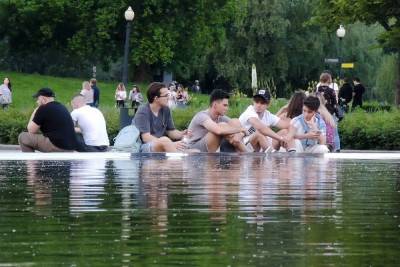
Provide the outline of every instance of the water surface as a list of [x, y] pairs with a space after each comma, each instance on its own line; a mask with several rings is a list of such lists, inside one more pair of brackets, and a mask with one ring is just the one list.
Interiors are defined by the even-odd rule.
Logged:
[[395, 266], [400, 264], [398, 253], [400, 246], [400, 160], [330, 159], [316, 156], [203, 154], [188, 156], [170, 156], [150, 154], [145, 156], [135, 156], [130, 159], [34, 160], [0, 161], [0, 266], [58, 266], [149, 266], [153, 265], [214, 266], [331, 266], [346, 265]]

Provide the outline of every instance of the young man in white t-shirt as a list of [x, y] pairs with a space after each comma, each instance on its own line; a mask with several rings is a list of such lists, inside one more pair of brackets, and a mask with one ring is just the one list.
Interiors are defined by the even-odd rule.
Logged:
[[[281, 145], [287, 146], [286, 145], [288, 141], [286, 137], [288, 126], [289, 128], [289, 123], [281, 119], [268, 111], [267, 109], [270, 104], [271, 98], [269, 91], [261, 88], [253, 97], [253, 104], [251, 105], [240, 115], [239, 120], [242, 126], [247, 129], [250, 135], [247, 139], [247, 147], [251, 150], [258, 151], [263, 150], [261, 151], [269, 150], [267, 151], [279, 150]], [[262, 143], [258, 145], [255, 141], [256, 133], [260, 133], [265, 137]], [[278, 133], [274, 132], [270, 127], [275, 127], [281, 129]]]
[[78, 134], [79, 146], [77, 150], [80, 152], [104, 152], [108, 150], [109, 142], [106, 127], [106, 123], [103, 115], [100, 110], [97, 109], [86, 104], [85, 97], [81, 95], [77, 95], [72, 98], [71, 105], [73, 109], [71, 113], [72, 119], [75, 125], [75, 132], [83, 135], [83, 142]]
[[321, 117], [317, 112], [320, 105], [320, 102], [318, 98], [314, 96], [309, 96], [304, 100], [303, 110], [303, 114], [300, 115], [292, 119], [290, 123], [290, 128], [288, 136], [289, 140], [295, 140], [289, 144], [290, 150], [293, 150], [297, 152], [322, 153], [326, 153], [330, 151], [326, 145], [326, 125], [324, 121]]

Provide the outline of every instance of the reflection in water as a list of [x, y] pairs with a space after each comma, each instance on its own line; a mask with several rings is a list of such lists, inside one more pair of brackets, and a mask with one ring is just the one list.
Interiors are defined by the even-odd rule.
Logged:
[[69, 198], [69, 206], [71, 214], [76, 215], [85, 212], [95, 212], [105, 210], [100, 207], [104, 199], [103, 199], [105, 179], [105, 168], [106, 160], [102, 159], [98, 159], [94, 161], [87, 160], [75, 161], [71, 161], [71, 170], [69, 190], [70, 195]]
[[31, 160], [26, 161], [26, 168], [27, 172], [26, 176], [28, 189], [32, 192], [34, 207], [35, 212], [40, 215], [50, 215], [54, 209], [54, 204], [59, 205], [68, 199], [63, 198], [66, 190], [67, 190], [71, 164], [70, 162], [39, 161]]
[[146, 156], [136, 155], [130, 160], [32, 161], [9, 163], [0, 161], [0, 264], [69, 265], [123, 266], [142, 265], [209, 265], [222, 266], [283, 265], [325, 266], [330, 265], [380, 265], [383, 257], [386, 265], [398, 265], [397, 249], [400, 244], [398, 176], [399, 162], [341, 160], [312, 156], [245, 154], [203, 154], [180, 157], [155, 154]]

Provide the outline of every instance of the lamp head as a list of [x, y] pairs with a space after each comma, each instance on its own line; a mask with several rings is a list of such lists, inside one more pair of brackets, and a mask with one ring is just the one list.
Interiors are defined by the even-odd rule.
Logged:
[[126, 21], [133, 21], [134, 17], [134, 15], [135, 15], [133, 10], [132, 9], [130, 5], [127, 10], [126, 10], [124, 14]]
[[340, 25], [336, 32], [337, 37], [339, 38], [343, 38], [345, 36], [346, 32], [346, 31], [343, 25]]

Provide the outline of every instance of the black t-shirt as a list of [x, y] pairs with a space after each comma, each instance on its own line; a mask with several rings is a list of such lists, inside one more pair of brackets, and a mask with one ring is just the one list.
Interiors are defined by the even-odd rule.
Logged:
[[362, 96], [365, 91], [365, 89], [363, 85], [362, 84], [358, 84], [354, 86], [354, 93], [355, 93], [353, 101], [360, 102], [358, 101], [362, 101]]
[[41, 106], [37, 110], [33, 119], [33, 122], [40, 126], [40, 129], [44, 136], [48, 137], [53, 144], [59, 148], [67, 150], [75, 150], [77, 146], [77, 141], [74, 129], [74, 125], [70, 114], [64, 106], [58, 102], [53, 101]]
[[344, 98], [346, 103], [349, 103], [352, 99], [352, 94], [353, 90], [351, 85], [348, 83], [344, 83], [342, 87], [340, 88], [339, 93], [339, 98]]

